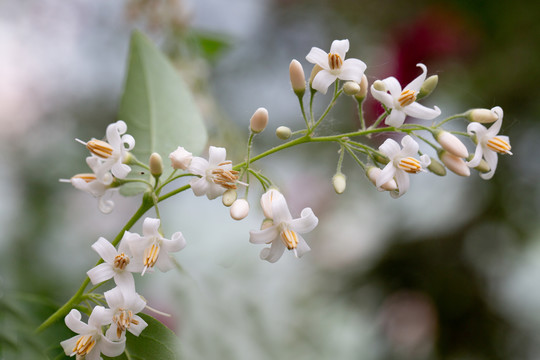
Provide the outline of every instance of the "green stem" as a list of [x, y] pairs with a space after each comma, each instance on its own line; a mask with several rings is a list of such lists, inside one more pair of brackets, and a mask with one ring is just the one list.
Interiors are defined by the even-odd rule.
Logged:
[[303, 93], [302, 96], [298, 95], [297, 95], [299, 102], [301, 110], [302, 115], [306, 125], [306, 128], [309, 129], [309, 121], [306, 115], [305, 110], [304, 104], [303, 101]]
[[373, 129], [377, 128], [380, 123], [388, 116], [390, 112], [385, 108], [385, 112], [379, 116], [379, 117], [369, 128], [369, 129]]
[[460, 113], [462, 114], [457, 114], [449, 117], [443, 120], [439, 123], [435, 125], [434, 124], [434, 128], [440, 127], [441, 125], [445, 124], [445, 123], [458, 118], [466, 118], [466, 113]]
[[361, 100], [355, 97], [355, 98], [357, 102], [358, 112], [361, 125], [361, 130], [366, 130], [366, 126], [364, 117], [363, 116], [362, 103], [363, 105], [363, 99]]
[[336, 84], [333, 97], [330, 103], [324, 112], [319, 119], [310, 130], [310, 133], [313, 133], [314, 131], [328, 114], [330, 111], [334, 106], [336, 102], [338, 97], [340, 96], [343, 91], [343, 89], [342, 89], [338, 91], [338, 83], [336, 80]]
[[[250, 134], [248, 141], [246, 155], [246, 165], [245, 169], [246, 173], [246, 183], [249, 185], [249, 177], [250, 171], [249, 173], [250, 165], [250, 158], [253, 141], [253, 139], [255, 135], [252, 131]], [[246, 185], [245, 192], [245, 198], [247, 198], [249, 189], [249, 186], [247, 186]]]

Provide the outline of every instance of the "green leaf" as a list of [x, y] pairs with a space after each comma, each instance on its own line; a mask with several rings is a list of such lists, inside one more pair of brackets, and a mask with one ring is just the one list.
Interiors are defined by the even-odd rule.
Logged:
[[[134, 360], [151, 360], [155, 359], [166, 360], [176, 360], [180, 359], [178, 350], [179, 346], [179, 339], [173, 332], [159, 321], [149, 315], [143, 314], [138, 314], [148, 325], [137, 338], [128, 332], [126, 338], [126, 353], [114, 358], [116, 360]], [[103, 359], [110, 359], [104, 356]]]
[[141, 161], [146, 162], [152, 152], [158, 152], [164, 159], [179, 146], [183, 146], [189, 151], [195, 154], [201, 153], [207, 143], [207, 134], [202, 117], [190, 91], [178, 72], [164, 55], [140, 32], [135, 31], [131, 39], [129, 59], [129, 67], [119, 111], [119, 119], [124, 120], [128, 126], [128, 132], [136, 139], [136, 145], [132, 152]]

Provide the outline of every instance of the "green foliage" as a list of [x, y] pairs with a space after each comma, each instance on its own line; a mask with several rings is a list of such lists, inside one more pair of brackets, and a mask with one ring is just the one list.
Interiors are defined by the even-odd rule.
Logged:
[[128, 132], [136, 139], [136, 145], [132, 152], [141, 161], [146, 162], [152, 152], [157, 152], [165, 159], [178, 146], [182, 146], [195, 154], [200, 154], [207, 143], [207, 133], [200, 113], [188, 88], [178, 72], [169, 61], [141, 32], [134, 32], [131, 39], [129, 59], [129, 67], [126, 79], [124, 93], [122, 97], [118, 118], [125, 121], [128, 126]]

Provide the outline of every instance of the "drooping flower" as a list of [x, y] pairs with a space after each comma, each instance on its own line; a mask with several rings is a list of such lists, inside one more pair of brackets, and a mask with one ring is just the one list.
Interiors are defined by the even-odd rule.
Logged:
[[323, 68], [316, 75], [313, 80], [311, 86], [316, 90], [326, 94], [328, 88], [332, 83], [338, 79], [343, 80], [350, 80], [360, 84], [362, 77], [366, 68], [366, 64], [360, 60], [352, 58], [345, 60], [345, 56], [349, 49], [349, 42], [346, 38], [345, 40], [334, 40], [331, 45], [330, 53], [327, 53], [323, 50], [314, 46], [306, 57], [306, 60]]
[[415, 174], [421, 171], [430, 164], [430, 159], [428, 155], [422, 155], [419, 160], [414, 157], [418, 154], [419, 145], [411, 136], [407, 135], [401, 140], [402, 149], [397, 142], [392, 139], [388, 139], [379, 147], [379, 151], [388, 157], [390, 161], [383, 169], [377, 178], [376, 183], [377, 188], [381, 188], [390, 180], [395, 179], [398, 189], [390, 193], [394, 197], [398, 197], [403, 195], [409, 188], [409, 174]]
[[101, 237], [92, 245], [92, 249], [100, 255], [104, 262], [89, 270], [87, 274], [93, 284], [96, 285], [102, 282], [113, 278], [117, 286], [125, 291], [134, 291], [135, 285], [132, 272], [141, 272], [143, 269], [142, 265], [134, 261], [125, 239], [132, 234], [126, 231], [122, 240], [119, 245], [118, 250], [108, 241], [105, 238]]
[[186, 170], [189, 166], [191, 162], [193, 157], [191, 152], [188, 151], [184, 148], [179, 146], [176, 150], [170, 153], [169, 158], [171, 160], [171, 164], [174, 169], [179, 169]]
[[508, 136], [497, 135], [502, 125], [503, 115], [503, 111], [501, 107], [498, 106], [491, 109], [491, 112], [497, 116], [497, 120], [491, 125], [489, 129], [477, 122], [470, 123], [467, 127], [468, 134], [476, 137], [477, 144], [474, 156], [467, 164], [470, 167], [478, 167], [483, 157], [490, 167], [490, 171], [479, 175], [484, 179], [489, 179], [493, 176], [497, 166], [498, 160], [498, 154], [508, 154], [512, 155], [510, 142]]
[[188, 169], [192, 173], [201, 177], [195, 178], [190, 181], [191, 188], [196, 196], [207, 195], [208, 199], [213, 199], [223, 194], [228, 189], [236, 189], [238, 180], [238, 171], [232, 170], [232, 162], [226, 159], [226, 148], [210, 146], [209, 151], [209, 159], [207, 160], [201, 157], [193, 157]]
[[403, 124], [407, 115], [421, 119], [429, 120], [433, 119], [441, 114], [440, 109], [436, 106], [432, 109], [426, 107], [416, 102], [417, 95], [425, 80], [427, 73], [427, 67], [420, 63], [416, 65], [422, 69], [422, 73], [402, 90], [401, 85], [395, 77], [389, 77], [381, 81], [376, 81], [371, 87], [371, 92], [374, 97], [392, 111], [385, 120], [385, 123], [390, 126], [399, 127]]
[[270, 215], [273, 222], [271, 226], [267, 227], [262, 230], [256, 230], [250, 231], [250, 242], [256, 244], [271, 244], [269, 248], [264, 248], [260, 254], [261, 259], [274, 263], [281, 257], [285, 249], [292, 250], [297, 257], [300, 257], [311, 249], [300, 234], [308, 233], [314, 229], [318, 223], [318, 219], [310, 208], [306, 208], [302, 210], [300, 218], [293, 219], [290, 212], [284, 196], [275, 190], [269, 190], [273, 193], [266, 192], [268, 203], [271, 207], [271, 214], [265, 211], [266, 216]]
[[142, 266], [142, 276], [147, 271], [151, 271], [156, 265], [163, 273], [175, 267], [168, 253], [180, 251], [186, 246], [186, 242], [181, 232], [175, 232], [170, 240], [163, 237], [159, 231], [160, 225], [160, 220], [153, 218], [146, 218], [143, 223], [143, 237], [135, 233], [130, 233], [124, 237], [133, 254], [133, 261], [139, 265], [136, 266]]
[[130, 135], [124, 133], [127, 131], [127, 124], [120, 120], [115, 123], [108, 125], [106, 132], [106, 140], [92, 139], [86, 143], [79, 140], [78, 141], [85, 145], [92, 154], [100, 159], [99, 167], [95, 168], [95, 173], [98, 179], [104, 183], [112, 181], [112, 177], [107, 175], [110, 171], [114, 177], [121, 179], [126, 178], [131, 169], [128, 165], [124, 164], [128, 151], [132, 150], [135, 144], [135, 139]]
[[126, 291], [118, 287], [117, 287], [104, 293], [105, 298], [112, 314], [111, 327], [107, 330], [106, 335], [110, 340], [118, 341], [123, 339], [126, 331], [128, 331], [137, 337], [148, 325], [141, 317], [136, 314], [142, 311], [145, 307], [146, 303], [134, 290]]
[[77, 309], [72, 309], [65, 318], [65, 322], [68, 328], [78, 334], [75, 336], [60, 343], [66, 355], [71, 356], [75, 355], [77, 359], [94, 360], [101, 359], [101, 354], [111, 357], [119, 356], [125, 350], [125, 339], [118, 341], [112, 341], [102, 334], [102, 326], [111, 323], [111, 311], [101, 306], [95, 306], [88, 320], [88, 324], [81, 321], [81, 314]]

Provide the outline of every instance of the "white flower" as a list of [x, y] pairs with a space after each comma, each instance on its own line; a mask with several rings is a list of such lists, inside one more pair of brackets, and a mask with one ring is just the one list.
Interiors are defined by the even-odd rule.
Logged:
[[193, 157], [191, 152], [189, 152], [184, 148], [179, 146], [176, 150], [171, 153], [170, 152], [169, 159], [171, 160], [171, 164], [174, 169], [179, 169], [186, 170], [189, 166], [191, 162]]
[[127, 124], [120, 120], [115, 123], [108, 125], [106, 132], [106, 141], [93, 139], [85, 143], [79, 140], [77, 140], [86, 146], [92, 154], [100, 159], [99, 166], [94, 171], [98, 179], [105, 183], [109, 178], [112, 182], [112, 178], [108, 176], [109, 170], [115, 178], [125, 179], [131, 170], [129, 166], [123, 163], [127, 156], [127, 152], [134, 148], [135, 142], [134, 138], [130, 135], [123, 135], [127, 130]]
[[366, 64], [360, 60], [356, 59], [349, 59], [345, 60], [345, 55], [349, 49], [349, 42], [346, 38], [345, 40], [334, 40], [331, 45], [330, 54], [317, 47], [313, 47], [306, 57], [307, 61], [320, 66], [322, 70], [318, 72], [313, 81], [311, 86], [318, 91], [325, 94], [328, 88], [336, 79], [345, 80], [350, 80], [360, 84], [362, 77], [366, 68]]
[[92, 245], [92, 249], [100, 255], [104, 262], [89, 270], [87, 274], [93, 284], [96, 285], [104, 281], [114, 278], [116, 285], [126, 291], [134, 291], [135, 285], [132, 272], [141, 272], [143, 269], [142, 263], [139, 264], [134, 262], [126, 242], [124, 239], [132, 234], [126, 231], [120, 244], [118, 250], [108, 241], [105, 238], [101, 237]]
[[133, 291], [125, 291], [117, 287], [104, 293], [105, 298], [112, 314], [112, 320], [110, 328], [107, 330], [106, 335], [109, 339], [116, 341], [123, 339], [126, 330], [136, 336], [138, 336], [148, 325], [141, 317], [136, 314], [142, 311], [145, 307], [146, 303], [138, 294]]
[[418, 144], [411, 136], [407, 135], [401, 141], [403, 148], [400, 148], [399, 144], [392, 139], [387, 139], [378, 149], [389, 158], [389, 162], [383, 169], [377, 178], [376, 183], [377, 188], [382, 189], [385, 184], [394, 178], [398, 187], [397, 192], [391, 192], [392, 197], [398, 197], [404, 194], [409, 189], [409, 173], [415, 174], [419, 172], [429, 165], [431, 161], [428, 155], [421, 155], [420, 161], [413, 157], [418, 154], [419, 146]]
[[236, 185], [238, 178], [238, 171], [232, 170], [232, 162], [226, 159], [226, 148], [210, 146], [209, 151], [209, 160], [199, 157], [194, 157], [188, 169], [192, 173], [201, 177], [195, 178], [190, 181], [191, 188], [196, 196], [207, 195], [208, 199], [213, 199], [223, 194], [228, 189], [237, 189]]
[[264, 213], [265, 217], [269, 219], [273, 219], [272, 204], [273, 200], [277, 198], [278, 197], [283, 197], [283, 196], [278, 190], [274, 189], [270, 189], [265, 193], [261, 196], [260, 203]]
[[469, 124], [467, 128], [468, 135], [476, 135], [477, 144], [474, 156], [467, 164], [470, 167], [475, 167], [479, 165], [483, 157], [490, 167], [490, 171], [484, 174], [479, 175], [484, 179], [489, 179], [493, 176], [497, 166], [498, 160], [497, 153], [502, 154], [508, 154], [512, 155], [511, 151], [511, 147], [508, 136], [499, 136], [497, 135], [501, 128], [503, 117], [503, 109], [497, 106], [491, 109], [492, 113], [497, 116], [497, 120], [488, 129], [479, 123], [474, 122]]
[[63, 348], [66, 355], [71, 356], [76, 355], [77, 359], [94, 360], [101, 359], [101, 353], [109, 357], [113, 357], [121, 355], [125, 348], [125, 338], [117, 342], [112, 341], [102, 334], [102, 326], [111, 323], [111, 311], [101, 306], [95, 306], [88, 320], [88, 325], [81, 321], [81, 314], [78, 310], [74, 309], [65, 317], [65, 322], [68, 328], [78, 334], [71, 338], [60, 343]]
[[400, 84], [397, 79], [393, 77], [389, 77], [381, 81], [375, 82], [371, 87], [371, 92], [374, 98], [384, 104], [387, 108], [392, 110], [384, 122], [390, 126], [398, 127], [403, 124], [407, 115], [417, 118], [428, 120], [433, 119], [441, 114], [440, 109], [436, 106], [432, 109], [426, 107], [416, 102], [416, 98], [419, 91], [426, 78], [427, 70], [426, 66], [420, 63], [416, 65], [421, 68], [423, 73], [406, 86], [403, 91]]
[[310, 248], [300, 234], [306, 233], [312, 231], [318, 223], [318, 219], [310, 208], [306, 208], [302, 210], [300, 218], [293, 219], [289, 210], [284, 196], [275, 190], [271, 190], [264, 195], [272, 193], [269, 203], [271, 204], [271, 217], [274, 224], [263, 230], [258, 230], [250, 231], [250, 242], [256, 244], [271, 244], [270, 248], [264, 248], [260, 254], [261, 259], [274, 263], [281, 257], [285, 249], [292, 250], [297, 257], [301, 257], [304, 253], [308, 252]]
[[175, 267], [168, 253], [180, 251], [186, 246], [186, 242], [181, 232], [177, 232], [173, 234], [171, 239], [166, 239], [159, 233], [160, 219], [146, 218], [143, 223], [143, 237], [135, 233], [128, 234], [125, 238], [134, 256], [134, 260], [140, 266], [141, 263], [143, 268], [142, 275], [148, 270], [153, 270], [154, 266], [158, 267], [163, 273]]

